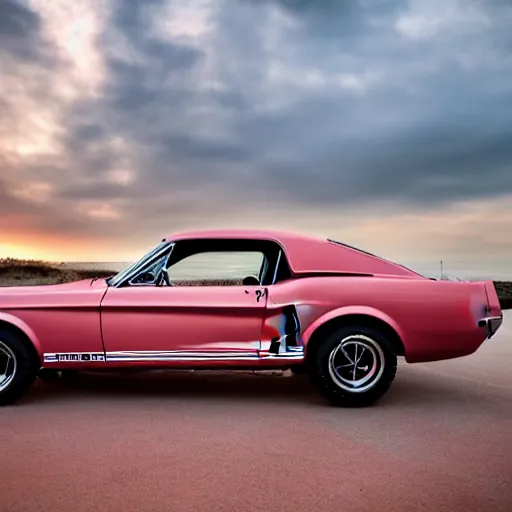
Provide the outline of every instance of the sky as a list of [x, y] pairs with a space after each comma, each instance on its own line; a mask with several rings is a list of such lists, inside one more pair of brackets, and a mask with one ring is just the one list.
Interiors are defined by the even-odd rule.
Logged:
[[454, 275], [512, 279], [512, 3], [508, 0], [73, 0], [0, 0], [0, 257], [7, 256], [69, 261], [132, 261], [172, 232], [200, 228], [277, 228], [341, 240], [423, 271], [437, 273], [442, 259], [447, 272]]

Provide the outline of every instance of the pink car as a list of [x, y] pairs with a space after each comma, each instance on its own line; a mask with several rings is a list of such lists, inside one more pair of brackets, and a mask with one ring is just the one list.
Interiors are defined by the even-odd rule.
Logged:
[[[59, 285], [0, 288], [0, 405], [14, 402], [28, 391], [40, 370], [106, 370], [171, 368], [212, 369], [292, 369], [295, 373], [308, 372], [319, 391], [334, 405], [361, 406], [372, 404], [389, 389], [397, 369], [397, 355], [411, 363], [454, 358], [471, 354], [497, 331], [502, 322], [502, 312], [493, 282], [454, 282], [429, 279], [397, 264], [335, 241], [279, 232], [230, 230], [181, 233], [168, 237], [131, 267], [108, 279], [94, 279]], [[206, 277], [200, 282], [189, 280], [200, 273]]]

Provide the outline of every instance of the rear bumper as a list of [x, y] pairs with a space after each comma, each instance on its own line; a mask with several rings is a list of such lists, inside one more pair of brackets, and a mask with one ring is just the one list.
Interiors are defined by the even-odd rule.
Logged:
[[487, 331], [487, 339], [490, 339], [497, 331], [501, 325], [503, 321], [503, 313], [499, 316], [494, 316], [485, 318], [479, 321], [478, 324], [479, 327], [486, 327]]

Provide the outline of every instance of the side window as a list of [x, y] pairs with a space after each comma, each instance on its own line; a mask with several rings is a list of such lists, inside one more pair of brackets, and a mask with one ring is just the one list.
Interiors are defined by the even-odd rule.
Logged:
[[264, 255], [260, 252], [240, 251], [222, 251], [220, 252], [202, 252], [191, 255], [170, 266], [167, 271], [171, 283], [175, 286], [192, 286], [196, 285], [207, 286], [220, 286], [241, 285], [244, 278], [251, 275], [258, 277], [264, 259]]

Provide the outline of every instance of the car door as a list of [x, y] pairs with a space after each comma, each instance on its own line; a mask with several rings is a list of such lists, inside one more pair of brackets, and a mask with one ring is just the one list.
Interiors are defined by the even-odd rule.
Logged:
[[260, 347], [261, 333], [268, 295], [265, 287], [236, 285], [168, 286], [142, 285], [108, 289], [102, 302], [101, 312], [103, 340], [108, 361], [187, 361], [199, 359], [222, 359], [257, 358]]

